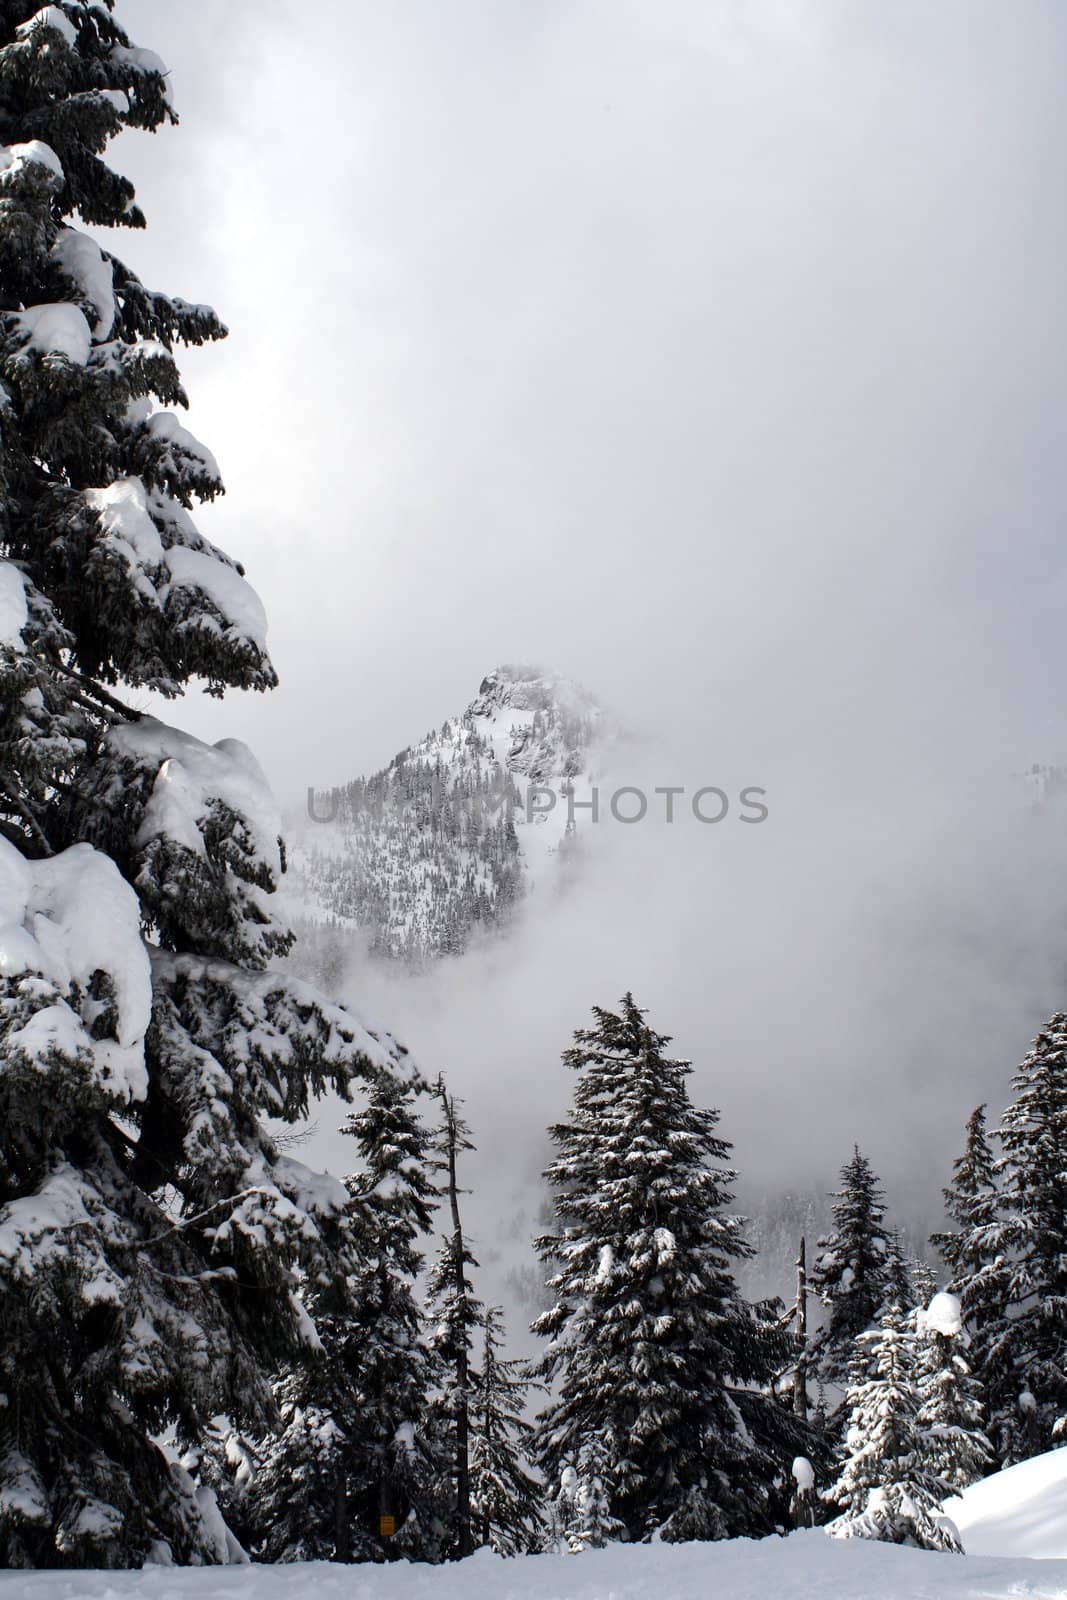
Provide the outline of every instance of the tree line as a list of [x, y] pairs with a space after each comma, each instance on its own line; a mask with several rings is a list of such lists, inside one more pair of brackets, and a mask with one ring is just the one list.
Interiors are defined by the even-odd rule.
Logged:
[[[1055, 1328], [1056, 1287], [1037, 1264], [1058, 1261], [1064, 1211], [1054, 1212], [1066, 1034], [1060, 1017], [1041, 1035], [1014, 1080], [1015, 1096], [990, 1144], [981, 1108], [973, 1113], [945, 1197], [951, 1227], [932, 1236], [943, 1270], [904, 1256], [872, 1166], [857, 1148], [842, 1169], [830, 1233], [819, 1240], [810, 1275], [801, 1239], [796, 1300], [745, 1301], [733, 1271], [752, 1251], [731, 1205], [730, 1145], [717, 1133], [718, 1113], [693, 1107], [686, 1089], [690, 1063], [673, 1058], [629, 993], [616, 1012], [594, 1007], [594, 1026], [578, 1031], [564, 1059], [576, 1074], [572, 1108], [549, 1132], [556, 1155], [546, 1172], [556, 1225], [536, 1241], [552, 1302], [533, 1324], [546, 1352], [530, 1365], [504, 1358], [501, 1311], [480, 1304], [470, 1277], [477, 1267], [461, 1227], [459, 1166], [470, 1132], [442, 1083], [438, 1129], [420, 1134], [411, 1092], [393, 1098], [387, 1132], [380, 1104], [349, 1122], [368, 1164], [349, 1184], [365, 1283], [376, 1263], [377, 1300], [338, 1322], [309, 1297], [325, 1346], [323, 1358], [284, 1377], [278, 1392], [286, 1429], [254, 1444], [220, 1440], [210, 1474], [230, 1523], [261, 1559], [447, 1559], [486, 1544], [502, 1554], [596, 1547], [608, 1542], [761, 1536], [816, 1522], [832, 1533], [958, 1551], [960, 1541], [943, 1504], [980, 1476], [1054, 1446], [1062, 1436], [1067, 1329]], [[415, 1242], [437, 1201], [448, 1223], [419, 1310]]]

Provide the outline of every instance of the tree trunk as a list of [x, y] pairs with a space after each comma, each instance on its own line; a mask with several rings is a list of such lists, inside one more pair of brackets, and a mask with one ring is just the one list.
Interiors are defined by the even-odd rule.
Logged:
[[[456, 1559], [472, 1554], [469, 1455], [469, 1367], [465, 1326], [460, 1329], [455, 1350], [456, 1406], [455, 1420], [456, 1430]], [[460, 1306], [465, 1305], [464, 1246], [459, 1206], [456, 1170], [457, 1135], [454, 1106], [442, 1084], [441, 1097], [445, 1112], [448, 1164], [448, 1191], [453, 1228], [454, 1288]]]
[[801, 1235], [797, 1263], [797, 1285], [795, 1331], [800, 1344], [794, 1376], [793, 1391], [793, 1412], [802, 1419], [807, 1421], [808, 1411], [807, 1380], [807, 1290], [806, 1267], [806, 1239]]
[[338, 1468], [335, 1483], [335, 1561], [345, 1563], [351, 1561], [351, 1546], [345, 1469], [342, 1463]]

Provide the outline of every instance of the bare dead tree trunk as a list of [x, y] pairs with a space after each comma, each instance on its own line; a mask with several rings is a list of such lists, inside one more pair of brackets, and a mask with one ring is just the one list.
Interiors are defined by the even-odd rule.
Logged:
[[807, 1377], [807, 1290], [806, 1267], [806, 1239], [801, 1235], [797, 1263], [797, 1282], [795, 1332], [800, 1346], [794, 1373], [793, 1394], [793, 1412], [805, 1421], [808, 1415]]

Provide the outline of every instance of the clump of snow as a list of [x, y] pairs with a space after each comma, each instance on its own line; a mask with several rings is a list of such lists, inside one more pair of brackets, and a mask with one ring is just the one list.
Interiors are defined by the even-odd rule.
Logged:
[[14, 320], [24, 333], [23, 349], [37, 351], [46, 355], [60, 355], [76, 365], [85, 365], [89, 357], [91, 346], [91, 335], [88, 323], [82, 311], [70, 302], [56, 302], [33, 306], [14, 315]]
[[814, 1469], [809, 1459], [800, 1455], [792, 1463], [792, 1477], [799, 1490], [806, 1491], [813, 1488], [815, 1480]]
[[194, 550], [182, 545], [174, 545], [166, 553], [166, 560], [175, 586], [197, 589], [207, 596], [227, 620], [229, 626], [264, 650], [266, 646], [267, 619], [263, 605], [255, 589], [233, 568], [211, 553]]
[[47, 1495], [39, 1476], [28, 1459], [18, 1450], [10, 1450], [0, 1463], [0, 1516], [15, 1516], [27, 1522], [46, 1522], [50, 1515]]
[[214, 1491], [207, 1486], [198, 1486], [195, 1491], [195, 1500], [202, 1524], [210, 1536], [217, 1562], [221, 1565], [247, 1565], [249, 1558], [237, 1542], [222, 1516]]
[[66, 178], [60, 159], [51, 147], [42, 140], [31, 140], [6, 146], [0, 144], [0, 185], [11, 185], [19, 181], [33, 167], [49, 177], [51, 187], [58, 188]]
[[[220, 1566], [239, 1567], [248, 1564], [248, 1558], [223, 1519], [214, 1492], [206, 1486], [195, 1486], [188, 1472], [182, 1464], [171, 1460], [169, 1466], [176, 1490], [188, 1503], [190, 1513], [200, 1522], [203, 1542], [209, 1548], [214, 1559]], [[173, 1587], [169, 1580], [165, 1591], [159, 1590], [152, 1581], [154, 1571], [156, 1577], [161, 1566], [177, 1573], [169, 1546], [159, 1540], [154, 1547], [148, 1573], [148, 1583], [162, 1600], [169, 1596], [185, 1598], [185, 1583], [179, 1578], [180, 1587]], [[110, 1588], [102, 1591], [101, 1600], [117, 1600], [117, 1592]], [[79, 1578], [79, 1595], [92, 1592], [81, 1590], [80, 1580], [89, 1574], [80, 1573]], [[192, 1569], [198, 1577], [203, 1569]], [[203, 1600], [210, 1600], [210, 1595], [205, 1595]]]
[[214, 801], [219, 801], [246, 820], [256, 857], [280, 869], [281, 816], [265, 776], [254, 755], [240, 742], [229, 738], [212, 746], [150, 717], [142, 717], [138, 722], [114, 728], [108, 736], [113, 749], [134, 759], [138, 765], [157, 769], [154, 785], [136, 840], [141, 846], [156, 837], [167, 837], [198, 853], [205, 853], [202, 825], [207, 826]]
[[166, 77], [170, 72], [159, 55], [149, 49], [114, 45], [110, 53], [110, 59], [132, 67], [138, 72], [153, 73]]
[[112, 45], [110, 57], [117, 65], [133, 70], [134, 74], [145, 72], [157, 72], [163, 79], [163, 100], [174, 110], [173, 82], [171, 80], [170, 67], [166, 67], [154, 50], [139, 50], [136, 46], [124, 45]]
[[671, 1230], [661, 1227], [654, 1229], [653, 1242], [659, 1264], [669, 1263], [676, 1256], [677, 1246], [675, 1236]]
[[56, 1545], [59, 1550], [72, 1549], [84, 1541], [103, 1543], [117, 1535], [123, 1526], [124, 1518], [116, 1507], [98, 1499], [90, 1499], [79, 1504], [72, 1517], [61, 1522], [56, 1532]]
[[[127, 476], [104, 488], [94, 488], [84, 491], [85, 504], [97, 515], [106, 547], [122, 558], [136, 592], [150, 604], [165, 606], [171, 595], [178, 590], [199, 591], [220, 614], [227, 631], [250, 641], [265, 652], [268, 620], [258, 594], [225, 555], [198, 534], [194, 524], [179, 503], [159, 494], [149, 493], [140, 478]], [[179, 540], [165, 547], [158, 523], [167, 523], [170, 537]], [[206, 615], [199, 619], [204, 626], [209, 620]], [[148, 427], [160, 420], [152, 416]]]
[[19, 38], [27, 38], [35, 29], [46, 27], [60, 34], [68, 45], [72, 47], [76, 44], [77, 36], [75, 28], [61, 7], [53, 4], [41, 8], [17, 28], [16, 33]]
[[296, 1316], [298, 1341], [309, 1349], [322, 1354], [324, 1348], [317, 1330], [313, 1321], [296, 1292], [289, 1292], [289, 1302]]
[[157, 72], [163, 79], [163, 98], [173, 110], [174, 99], [171, 93], [171, 78], [170, 69], [153, 50], [141, 50], [135, 45], [111, 45], [110, 58], [119, 66], [131, 70], [136, 74], [143, 72]]
[[941, 1291], [934, 1295], [927, 1309], [919, 1313], [918, 1322], [921, 1331], [940, 1334], [946, 1337], [957, 1337], [960, 1333], [963, 1325], [961, 1304], [957, 1296], [947, 1291]]
[[165, 443], [198, 461], [212, 477], [219, 478], [219, 468], [213, 453], [194, 435], [182, 425], [174, 412], [162, 411], [150, 417], [147, 427], [154, 440]]
[[[50, 985], [26, 1023], [8, 1036], [8, 1046], [20, 1048], [33, 1060], [43, 1060], [53, 1046], [71, 1056], [86, 1053], [95, 1059], [103, 1081], [127, 1099], [142, 1099], [146, 1089], [143, 1044], [151, 1013], [150, 961], [141, 937], [139, 901], [112, 861], [87, 844], [78, 844], [51, 858], [31, 862], [0, 836], [0, 976], [10, 984], [21, 977], [46, 979]], [[89, 995], [90, 981], [103, 972], [114, 998], [115, 1023], [112, 1038], [92, 1037], [100, 1003]]]
[[158, 530], [149, 513], [144, 486], [138, 478], [121, 478], [106, 487], [86, 490], [84, 496], [86, 504], [97, 513], [103, 533], [109, 546], [124, 559], [138, 591], [147, 597], [154, 596], [157, 591], [143, 570], [160, 566], [163, 560], [163, 548]]
[[0, 643], [17, 647], [21, 642], [21, 631], [27, 620], [27, 607], [24, 581], [20, 572], [10, 561], [0, 559]]
[[104, 257], [98, 245], [86, 234], [76, 229], [68, 227], [61, 230], [50, 252], [50, 257], [64, 275], [73, 282], [97, 313], [92, 333], [96, 340], [107, 339], [113, 327], [115, 310], [112, 263]]
[[95, 1301], [120, 1299], [121, 1288], [98, 1247], [99, 1218], [92, 1213], [98, 1206], [98, 1197], [74, 1168], [65, 1163], [50, 1173], [36, 1192], [10, 1201], [0, 1209], [0, 1257], [5, 1261], [8, 1277], [16, 1275], [29, 1280], [39, 1274], [50, 1253], [65, 1254], [79, 1229], [84, 1245], [83, 1270], [92, 1260], [92, 1273], [88, 1281], [93, 1285]]
[[329, 1174], [316, 1172], [299, 1161], [282, 1156], [273, 1163], [274, 1176], [279, 1189], [301, 1210], [313, 1215], [335, 1216], [343, 1211], [351, 1198], [343, 1182]]

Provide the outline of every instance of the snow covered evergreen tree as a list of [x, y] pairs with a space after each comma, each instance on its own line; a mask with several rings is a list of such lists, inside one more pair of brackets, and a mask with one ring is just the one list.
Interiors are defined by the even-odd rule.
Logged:
[[986, 1474], [993, 1468], [993, 1452], [983, 1429], [984, 1408], [981, 1387], [971, 1373], [961, 1346], [966, 1342], [960, 1300], [954, 1295], [943, 1291], [933, 1297], [927, 1309], [918, 1313], [916, 1375], [920, 1406], [918, 1422], [924, 1441], [924, 1458], [929, 1471], [956, 1494]]
[[502, 1356], [504, 1332], [501, 1308], [488, 1306], [483, 1314], [480, 1368], [473, 1378], [470, 1414], [471, 1445], [471, 1514], [475, 1542], [508, 1557], [540, 1549], [543, 1531], [542, 1516], [543, 1488], [528, 1474], [526, 1454], [532, 1428], [523, 1413], [532, 1382], [526, 1363]]
[[892, 1230], [889, 1236], [885, 1267], [885, 1281], [882, 1302], [879, 1311], [890, 1305], [895, 1305], [905, 1312], [915, 1308], [917, 1300], [911, 1267], [905, 1256], [901, 1239], [898, 1230]]
[[810, 1288], [830, 1311], [826, 1324], [812, 1340], [813, 1359], [821, 1382], [840, 1383], [848, 1372], [855, 1341], [877, 1318], [886, 1299], [891, 1253], [883, 1193], [867, 1159], [856, 1148], [841, 1172], [841, 1187], [834, 1196], [833, 1227], [829, 1235], [819, 1241], [820, 1252], [810, 1278]]
[[830, 1496], [843, 1511], [827, 1530], [838, 1538], [858, 1537], [937, 1550], [961, 1550], [958, 1538], [939, 1510], [949, 1488], [932, 1472], [925, 1457], [925, 1438], [919, 1418], [921, 1402], [916, 1378], [914, 1320], [894, 1305], [885, 1310], [877, 1327], [858, 1335], [847, 1397], [849, 1423], [842, 1455], [844, 1465]]
[[1067, 1419], [1067, 1169], [1067, 1016], [1056, 1014], [1040, 1034], [1013, 1079], [1014, 1096], [995, 1135], [1002, 1150], [993, 1170], [999, 1192], [997, 1221], [973, 1228], [962, 1247], [968, 1260], [986, 1260], [965, 1288], [964, 1303], [969, 1316], [976, 1308], [986, 1320], [979, 1327], [976, 1340], [982, 1360], [977, 1373], [986, 1388], [989, 1436], [1002, 1466], [1045, 1452], [1062, 1436]]
[[938, 1277], [934, 1269], [924, 1260], [914, 1256], [908, 1263], [909, 1275], [916, 1306], [927, 1306], [937, 1291]]
[[[416, 1293], [416, 1282], [423, 1266], [422, 1242], [429, 1237], [438, 1200], [432, 1137], [415, 1110], [413, 1089], [393, 1075], [381, 1075], [365, 1110], [350, 1117], [345, 1129], [358, 1140], [363, 1169], [348, 1181], [357, 1205], [359, 1245], [362, 1260], [357, 1311], [351, 1335], [357, 1346], [355, 1367], [360, 1409], [351, 1431], [350, 1503], [354, 1512], [353, 1553], [355, 1559], [387, 1559], [397, 1555], [437, 1561], [446, 1553], [448, 1441], [430, 1404], [440, 1376]], [[396, 1536], [382, 1536], [380, 1519], [383, 1515], [394, 1520]]]
[[[986, 1133], [985, 1104], [972, 1111], [967, 1123], [964, 1152], [954, 1163], [951, 1184], [943, 1190], [946, 1212], [956, 1227], [934, 1233], [930, 1240], [950, 1270], [949, 1288], [954, 1292], [970, 1286], [989, 1261], [988, 1234], [997, 1221], [998, 1203], [994, 1154]], [[966, 1317], [969, 1308], [964, 1297], [963, 1308]]]
[[427, 1133], [415, 1110], [413, 1088], [390, 1074], [378, 1074], [364, 1108], [350, 1116], [344, 1129], [358, 1141], [362, 1167], [347, 1180], [351, 1242], [347, 1278], [309, 1287], [305, 1294], [322, 1344], [322, 1359], [295, 1367], [280, 1380], [277, 1393], [283, 1424], [281, 1432], [258, 1443], [259, 1464], [246, 1489], [224, 1499], [226, 1512], [258, 1558], [272, 1561], [327, 1560], [382, 1561], [403, 1555], [429, 1561], [442, 1558], [448, 1507], [442, 1486], [451, 1465], [431, 1407], [438, 1367], [426, 1344], [414, 1286], [423, 1261], [417, 1242], [431, 1227], [435, 1198]]
[[[280, 1431], [261, 1442], [261, 1458], [249, 1483], [229, 1485], [217, 1472], [206, 1473], [216, 1485], [225, 1518], [257, 1561], [269, 1562], [344, 1561], [351, 1559], [350, 1528], [346, 1490], [348, 1442], [332, 1408], [307, 1399], [307, 1390], [312, 1387], [307, 1370], [294, 1369], [278, 1382], [276, 1394], [281, 1421]], [[223, 1441], [222, 1455], [228, 1454], [229, 1438]]]
[[570, 1552], [576, 1554], [591, 1548], [600, 1548], [624, 1534], [623, 1524], [612, 1514], [610, 1501], [611, 1465], [605, 1439], [601, 1434], [593, 1433], [579, 1448], [576, 1467], [565, 1469], [561, 1479], [560, 1496], [564, 1539]]
[[549, 1281], [556, 1302], [533, 1326], [550, 1341], [540, 1371], [558, 1392], [538, 1420], [534, 1454], [551, 1486], [597, 1438], [609, 1467], [599, 1475], [611, 1509], [631, 1539], [720, 1537], [766, 1531], [787, 1514], [789, 1464], [811, 1441], [806, 1425], [762, 1390], [794, 1354], [791, 1336], [740, 1297], [730, 1268], [749, 1254], [740, 1219], [727, 1212], [733, 1174], [725, 1165], [730, 1146], [714, 1133], [719, 1114], [693, 1108], [685, 1084], [690, 1064], [664, 1054], [668, 1039], [650, 1029], [629, 993], [617, 1014], [595, 1007], [596, 1027], [579, 1031], [563, 1059], [578, 1073], [569, 1120], [549, 1130], [557, 1153], [546, 1175], [554, 1194], [557, 1230], [537, 1241], [539, 1254], [554, 1269]]
[[[951, 1184], [943, 1191], [946, 1210], [955, 1227], [931, 1235], [931, 1243], [937, 1248], [948, 1268], [948, 1289], [959, 1297], [967, 1338], [967, 1360], [987, 1402], [989, 1393], [999, 1394], [1004, 1387], [1001, 1342], [1007, 1317], [1010, 1272], [1004, 1239], [999, 1229], [1000, 1205], [995, 1156], [986, 1133], [985, 1105], [977, 1107], [968, 1119], [964, 1152], [954, 1163]], [[1008, 1447], [1007, 1437], [997, 1439], [998, 1449]]]
[[459, 1114], [456, 1101], [439, 1078], [437, 1088], [443, 1115], [438, 1140], [439, 1164], [446, 1174], [444, 1189], [451, 1213], [452, 1229], [444, 1238], [431, 1271], [428, 1287], [428, 1312], [432, 1329], [429, 1341], [439, 1362], [443, 1389], [436, 1406], [450, 1437], [453, 1462], [453, 1495], [450, 1520], [450, 1554], [460, 1559], [470, 1554], [474, 1547], [471, 1519], [470, 1448], [471, 1364], [475, 1335], [483, 1319], [483, 1307], [475, 1296], [468, 1269], [478, 1265], [465, 1242], [459, 1205], [458, 1160], [461, 1151], [473, 1149], [468, 1127]]
[[144, 226], [130, 183], [105, 163], [108, 142], [126, 127], [153, 130], [175, 119], [162, 62], [130, 44], [106, 0], [35, 7], [13, 0], [0, 7], [0, 401], [0, 923], [0, 1566], [134, 1566], [154, 1547], [181, 1562], [225, 1561], [229, 1545], [213, 1502], [153, 1441], [170, 1428], [184, 1449], [218, 1412], [256, 1433], [272, 1418], [271, 1369], [318, 1343], [297, 1287], [344, 1273], [344, 1189], [280, 1152], [263, 1128], [266, 1117], [295, 1121], [327, 1086], [346, 1096], [356, 1076], [402, 1069], [394, 1046], [296, 980], [266, 970], [291, 942], [269, 902], [285, 864], [278, 817], [255, 759], [233, 740], [209, 746], [131, 708], [128, 692], [176, 697], [196, 677], [211, 691], [274, 686], [261, 605], [238, 564], [200, 535], [189, 511], [222, 491], [214, 458], [177, 420], [186, 400], [172, 351], [225, 334], [213, 311], [148, 289], [80, 226]]

